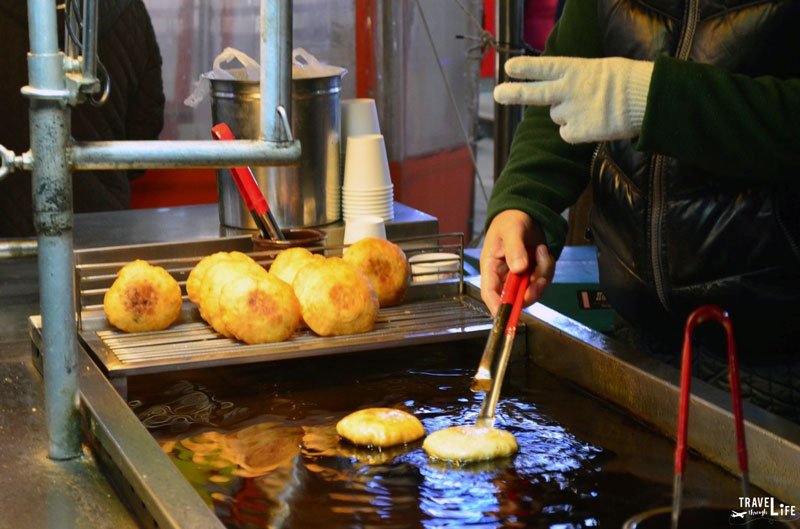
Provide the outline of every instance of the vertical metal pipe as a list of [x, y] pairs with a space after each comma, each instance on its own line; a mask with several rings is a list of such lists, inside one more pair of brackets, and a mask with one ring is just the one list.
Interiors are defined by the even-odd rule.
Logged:
[[58, 46], [56, 14], [56, 2], [52, 0], [28, 0], [29, 35], [31, 52], [28, 57], [29, 85], [24, 92], [30, 97], [31, 152], [34, 162], [32, 170], [34, 223], [38, 237], [39, 296], [42, 319], [45, 404], [49, 439], [49, 457], [60, 460], [78, 457], [82, 453], [77, 402], [78, 386], [76, 326], [73, 301], [72, 256], [72, 196], [71, 175], [66, 156], [69, 136], [69, 108], [66, 103], [63, 62]]
[[38, 0], [28, 0], [29, 25], [31, 53], [46, 53], [58, 51], [58, 37], [57, 32], [51, 31], [50, 27], [55, 27], [56, 23], [56, 16], [55, 3]]
[[71, 58], [77, 58], [80, 54], [77, 48], [76, 44], [70, 36], [72, 34], [78, 35], [78, 28], [75, 19], [76, 15], [74, 11], [75, 7], [74, 3], [67, 1], [64, 8], [65, 12], [64, 23], [65, 38], [64, 47], [64, 53]]
[[284, 106], [291, 124], [291, 61], [290, 56], [292, 49], [292, 16], [293, 2], [289, 0], [261, 0], [260, 13], [261, 20], [260, 39], [260, 111], [261, 139], [269, 141], [286, 141], [278, 114], [276, 110], [278, 105]]
[[[509, 78], [504, 70], [504, 64], [511, 57], [521, 55], [524, 48], [523, 34], [524, 6], [524, 0], [505, 0], [496, 2], [496, 20], [498, 47], [495, 54], [495, 79], [496, 85], [505, 81]], [[507, 161], [513, 137], [517, 126], [522, 119], [523, 107], [516, 105], [500, 105], [495, 103], [494, 108], [494, 180], [498, 178]]]
[[97, 63], [97, 42], [98, 20], [98, 6], [96, 0], [83, 0], [82, 18], [84, 22], [82, 29], [83, 60], [82, 71], [84, 78], [89, 79], [96, 79]]

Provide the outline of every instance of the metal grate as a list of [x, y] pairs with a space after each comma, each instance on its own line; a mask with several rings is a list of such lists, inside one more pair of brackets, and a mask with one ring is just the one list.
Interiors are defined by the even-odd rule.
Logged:
[[478, 303], [468, 298], [450, 298], [427, 301], [420, 301], [382, 310], [373, 330], [362, 334], [321, 338], [306, 330], [298, 332], [289, 340], [270, 344], [247, 345], [221, 336], [203, 322], [191, 322], [177, 325], [163, 331], [130, 334], [111, 329], [81, 332], [81, 337], [92, 350], [102, 352], [109, 370], [121, 373], [152, 372], [163, 366], [178, 363], [185, 367], [204, 367], [236, 363], [246, 363], [343, 353], [460, 339], [477, 334], [485, 334], [491, 326], [491, 321], [485, 309]]
[[[457, 277], [422, 283], [412, 282], [403, 304], [381, 309], [373, 331], [361, 334], [322, 338], [307, 330], [301, 330], [288, 340], [279, 343], [248, 345], [219, 335], [202, 320], [195, 305], [186, 300], [178, 323], [162, 331], [130, 334], [119, 331], [109, 325], [102, 310], [102, 297], [113, 282], [120, 267], [134, 259], [144, 259], [168, 270], [184, 289], [189, 272], [202, 257], [218, 251], [244, 251], [265, 267], [270, 265], [279, 251], [253, 252], [250, 237], [238, 237], [205, 241], [93, 249], [76, 252], [76, 296], [80, 324], [79, 338], [112, 378], [171, 370], [250, 363], [400, 347], [418, 344], [453, 341], [486, 335], [491, 327], [491, 317], [482, 303], [464, 294], [463, 259], [463, 234], [439, 234], [392, 240], [402, 247], [408, 258], [425, 259], [427, 253], [452, 253], [458, 255], [459, 271]], [[327, 256], [341, 255], [344, 246], [308, 247]]]
[[[269, 268], [280, 250], [254, 251], [250, 236], [242, 236], [214, 240], [136, 245], [80, 250], [75, 252], [75, 276], [76, 306], [80, 327], [83, 311], [102, 308], [103, 296], [115, 279], [120, 268], [134, 259], [142, 259], [166, 269], [178, 282], [186, 300], [185, 289], [186, 279], [193, 268], [203, 257], [219, 251], [240, 251], [247, 254], [264, 267]], [[441, 253], [455, 254], [459, 272], [456, 277], [458, 285], [455, 294], [463, 293], [464, 236], [460, 233], [435, 234], [393, 239], [404, 251], [408, 259], [422, 265], [436, 263], [434, 254]], [[345, 245], [329, 246], [308, 246], [307, 250], [329, 256], [340, 256], [345, 249]], [[411, 271], [412, 284], [416, 277], [425, 274]], [[429, 253], [432, 257], [427, 259]]]

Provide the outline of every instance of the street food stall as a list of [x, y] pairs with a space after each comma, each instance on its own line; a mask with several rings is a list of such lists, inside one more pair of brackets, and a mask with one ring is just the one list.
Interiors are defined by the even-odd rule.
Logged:
[[[13, 435], [4, 437], [3, 452], [19, 486], [6, 490], [23, 527], [47, 526], [66, 504], [77, 528], [80, 524], [155, 527], [240, 527], [255, 523], [288, 527], [370, 525], [414, 526], [426, 523], [523, 523], [532, 527], [566, 523], [621, 524], [635, 514], [670, 504], [673, 437], [679, 388], [677, 372], [618, 344], [606, 336], [539, 304], [524, 312], [497, 414], [498, 426], [513, 432], [521, 445], [517, 456], [458, 468], [429, 460], [419, 443], [378, 451], [341, 443], [333, 427], [347, 413], [365, 407], [384, 406], [405, 408], [421, 419], [428, 433], [453, 425], [473, 423], [483, 399], [468, 388], [492, 321], [480, 304], [474, 278], [467, 278], [459, 295], [459, 277], [425, 285], [397, 307], [383, 311], [381, 326], [367, 334], [325, 339], [302, 334], [281, 345], [245, 346], [225, 341], [230, 362], [219, 359], [219, 337], [202, 336], [212, 349], [185, 347], [186, 334], [198, 331], [196, 308], [186, 303], [188, 322], [138, 339], [162, 344], [136, 347], [146, 358], [125, 357], [113, 339], [137, 338], [111, 330], [95, 307], [82, 311], [80, 366], [81, 415], [84, 450], [78, 464], [49, 462], [43, 449], [46, 433], [41, 423], [41, 381], [36, 372], [42, 350], [41, 329], [34, 296], [35, 270], [30, 259], [4, 260], [4, 292], [16, 287], [19, 301], [4, 316], [4, 327], [12, 328], [5, 371], [4, 400], [17, 400], [8, 430], [36, 432], [36, 441], [22, 443]], [[216, 206], [192, 206], [155, 212], [161, 223], [148, 220], [149, 210], [80, 215], [76, 219], [76, 256], [93, 266], [131, 252], [140, 255], [185, 245], [199, 255], [223, 245], [242, 245], [243, 238], [217, 238]], [[685, 503], [727, 505], [740, 495], [733, 427], [728, 394], [695, 382], [690, 440], [695, 451], [687, 462]], [[746, 404], [746, 426], [753, 497], [762, 494], [791, 503], [797, 453], [796, 426]], [[400, 205], [393, 238], [438, 238], [436, 219]], [[128, 235], [131, 245], [103, 246], [112, 231], [133, 221], [144, 228]], [[171, 231], [161, 234], [158, 226], [168, 219]], [[35, 483], [48, 483], [46, 495]]]
[[[33, 146], [28, 154], [3, 153], [3, 173], [30, 168], [44, 195], [57, 194], [72, 171], [84, 168], [207, 167], [231, 179], [226, 203], [73, 215], [60, 201], [41, 214], [37, 241], [9, 241], [0, 265], [0, 290], [5, 305], [0, 318], [0, 455], [1, 525], [12, 527], [216, 528], [263, 527], [667, 527], [676, 476], [682, 477], [683, 527], [724, 527], [741, 523], [751, 527], [796, 527], [800, 514], [800, 426], [745, 402], [743, 422], [729, 395], [697, 380], [685, 394], [679, 372], [540, 303], [521, 310], [521, 297], [509, 299], [503, 351], [488, 367], [493, 378], [485, 391], [470, 386], [499, 325], [481, 301], [478, 276], [469, 272], [464, 233], [443, 230], [437, 217], [387, 198], [389, 165], [376, 134], [360, 135], [365, 145], [350, 142], [333, 190], [323, 169], [324, 192], [295, 190], [307, 199], [290, 212], [273, 207], [288, 196], [247, 192], [248, 181], [266, 187], [289, 176], [311, 136], [298, 134], [290, 97], [291, 2], [261, 2], [261, 63], [277, 65], [261, 72], [259, 126], [252, 139], [73, 143], [62, 130], [80, 91], [98, 88], [79, 61], [73, 68], [86, 81], [64, 85], [56, 39], [54, 2], [31, 0], [31, 84], [25, 89], [32, 102]], [[237, 284], [257, 284], [289, 249], [303, 248], [310, 260], [334, 262], [344, 276], [360, 241], [377, 239], [386, 244], [372, 259], [385, 258], [390, 248], [400, 256], [403, 273], [397, 296], [382, 298], [368, 271], [331, 289], [322, 264], [304, 264], [305, 278], [316, 272], [324, 279], [293, 281], [298, 305], [288, 336], [260, 340], [238, 327], [241, 304], [226, 305], [228, 288], [211, 284], [211, 277], [236, 276]], [[132, 333], [112, 315], [107, 300], [126, 267], [141, 260], [161, 269], [178, 294], [174, 312], [167, 324]], [[478, 425], [488, 419], [491, 428], [513, 433], [514, 451], [473, 461], [435, 457], [425, 444], [434, 432]], [[364, 409], [401, 411], [422, 426], [420, 434], [396, 443], [355, 442], [340, 428], [343, 418]], [[314, 301], [323, 294], [341, 302], [363, 285], [371, 293], [355, 309], [374, 304], [367, 325], [354, 329], [337, 327], [354, 302], [318, 309]], [[205, 259], [224, 254], [256, 263], [256, 272], [205, 273], [201, 299], [193, 297], [191, 284]], [[379, 232], [353, 234], [356, 206], [382, 210]], [[293, 218], [320, 236], [293, 245], [290, 235]], [[365, 160], [375, 161], [383, 180], [358, 172]], [[673, 455], [676, 435], [687, 459], [678, 467]], [[308, 212], [334, 215], [323, 222], [302, 220]], [[692, 408], [679, 414], [679, 401]]]

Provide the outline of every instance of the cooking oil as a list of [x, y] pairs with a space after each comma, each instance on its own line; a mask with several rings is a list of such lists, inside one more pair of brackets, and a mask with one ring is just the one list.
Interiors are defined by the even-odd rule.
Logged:
[[[673, 442], [614, 408], [517, 357], [511, 363], [498, 407], [496, 426], [514, 434], [521, 449], [511, 458], [459, 466], [431, 460], [417, 443], [380, 450], [357, 447], [340, 440], [335, 431], [336, 421], [355, 410], [370, 407], [396, 407], [416, 415], [429, 433], [446, 427], [474, 423], [483, 397], [468, 389], [482, 348], [477, 342], [431, 345], [221, 369], [217, 368], [130, 379], [130, 406], [160, 444], [167, 455], [228, 528], [388, 528], [437, 527], [619, 528], [635, 513], [671, 504]], [[684, 501], [735, 506], [740, 492], [737, 480], [712, 464], [693, 458], [684, 477]], [[720, 528], [729, 520], [720, 518]]]

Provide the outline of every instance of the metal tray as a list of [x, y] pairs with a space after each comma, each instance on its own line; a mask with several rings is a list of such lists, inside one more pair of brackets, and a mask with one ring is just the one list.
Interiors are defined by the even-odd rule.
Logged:
[[[381, 309], [374, 329], [368, 333], [334, 337], [320, 337], [308, 330], [301, 330], [288, 340], [269, 344], [248, 345], [219, 335], [200, 318], [196, 305], [186, 299], [179, 320], [168, 329], [145, 333], [124, 333], [110, 326], [102, 309], [102, 296], [113, 281], [119, 268], [133, 259], [144, 259], [164, 267], [176, 278], [184, 291], [186, 278], [193, 267], [201, 258], [217, 251], [244, 251], [266, 267], [278, 252], [253, 252], [249, 237], [161, 244], [112, 247], [78, 251], [75, 255], [76, 312], [79, 320], [79, 339], [123, 396], [127, 395], [127, 377], [151, 373], [346, 353], [426, 343], [446, 342], [487, 335], [491, 327], [491, 317], [485, 306], [474, 298], [464, 295], [463, 258], [463, 234], [442, 234], [394, 240], [405, 250], [407, 257], [428, 252], [448, 252], [458, 255], [462, 264], [458, 277], [426, 283], [412, 283], [402, 305]], [[41, 316], [31, 316], [29, 326], [34, 349], [41, 349]], [[309, 247], [309, 250], [331, 255], [341, 254], [343, 246]]]

